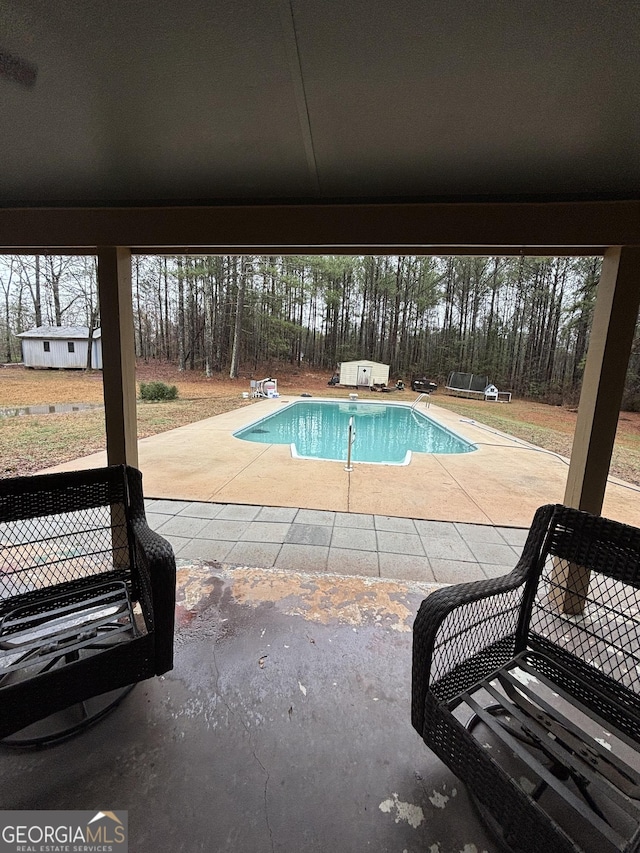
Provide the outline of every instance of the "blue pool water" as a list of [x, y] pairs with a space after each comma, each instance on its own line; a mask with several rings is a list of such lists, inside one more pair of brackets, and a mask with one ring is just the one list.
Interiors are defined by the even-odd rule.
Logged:
[[357, 462], [392, 464], [408, 464], [412, 451], [424, 453], [464, 453], [474, 451], [476, 447], [426, 416], [408, 406], [388, 405], [377, 403], [298, 401], [233, 433], [235, 437], [247, 441], [272, 444], [291, 444], [293, 456], [346, 462], [349, 418], [354, 418], [355, 438], [352, 449], [352, 461]]

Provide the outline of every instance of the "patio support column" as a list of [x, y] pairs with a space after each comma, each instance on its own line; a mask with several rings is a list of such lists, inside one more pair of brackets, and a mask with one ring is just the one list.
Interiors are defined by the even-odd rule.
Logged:
[[[640, 247], [618, 247], [606, 249], [596, 300], [564, 500], [566, 505], [598, 515], [602, 509], [626, 376], [640, 302]], [[552, 578], [559, 584], [552, 596], [561, 610], [574, 615], [582, 613], [589, 584], [589, 573], [582, 565], [562, 564], [559, 560]]]
[[103, 362], [103, 383], [108, 465], [128, 464], [138, 468], [135, 366], [135, 350], [131, 278], [131, 252], [127, 247], [98, 247], [98, 285], [101, 319]]
[[622, 399], [626, 375], [640, 303], [640, 247], [616, 247], [606, 249], [597, 294], [579, 405], [578, 414], [564, 499], [565, 504], [597, 515], [601, 512]]

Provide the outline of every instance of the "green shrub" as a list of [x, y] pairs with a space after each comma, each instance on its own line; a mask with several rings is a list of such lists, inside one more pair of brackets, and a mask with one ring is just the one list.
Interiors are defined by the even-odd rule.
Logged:
[[178, 394], [178, 388], [174, 385], [170, 386], [160, 381], [140, 382], [140, 399], [148, 401], [158, 401], [173, 400], [177, 398]]

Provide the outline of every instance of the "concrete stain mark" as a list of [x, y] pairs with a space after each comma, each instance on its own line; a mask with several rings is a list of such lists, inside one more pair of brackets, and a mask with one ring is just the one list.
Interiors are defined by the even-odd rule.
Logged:
[[188, 565], [177, 568], [176, 579], [176, 620], [179, 627], [190, 625], [196, 615], [208, 606], [219, 605], [225, 593], [223, 582], [217, 573], [217, 566], [209, 565]]
[[429, 798], [429, 799], [433, 806], [437, 808], [444, 809], [449, 800], [449, 797], [438, 792], [434, 791], [432, 795]]
[[520, 786], [525, 792], [530, 795], [534, 792], [536, 787], [534, 783], [529, 779], [527, 777], [521, 776], [519, 780]]
[[199, 624], [198, 615], [210, 607], [219, 607], [234, 600], [239, 604], [247, 604], [254, 608], [264, 604], [273, 604], [286, 615], [299, 616], [316, 623], [327, 624], [335, 622], [357, 626], [377, 624], [398, 632], [409, 632], [420, 600], [434, 590], [438, 585], [416, 582], [403, 582], [358, 576], [322, 575], [273, 569], [231, 566], [218, 563], [205, 563], [197, 561], [178, 561], [176, 601], [176, 615], [178, 627], [191, 628]]
[[[433, 790], [433, 792], [428, 798], [432, 805], [436, 808], [444, 809], [451, 798], [455, 798], [457, 794], [457, 790], [455, 787], [451, 789], [450, 795], [448, 794]], [[446, 784], [443, 786], [446, 791]]]
[[193, 566], [189, 566], [178, 569], [176, 574], [177, 598], [186, 609], [194, 609], [205, 596], [209, 596], [213, 590], [214, 584], [214, 577], [211, 571], [203, 570], [202, 568]]
[[197, 719], [204, 720], [207, 730], [215, 729], [222, 724], [228, 726], [228, 714], [226, 722], [221, 718], [218, 707], [218, 697], [214, 695], [213, 697], [199, 697], [201, 696], [190, 697], [180, 706], [175, 711], [169, 711], [171, 718], [178, 722], [182, 717], [190, 720]]
[[301, 616], [307, 620], [323, 624], [338, 622], [359, 626], [372, 623], [383, 624], [390, 629], [401, 632], [410, 632], [416, 606], [407, 600], [410, 591], [405, 584], [371, 578], [324, 575], [314, 575], [270, 569], [237, 568], [222, 571], [222, 575], [231, 582], [233, 596], [238, 603], [251, 605], [255, 607], [267, 602], [275, 604], [282, 612], [292, 616]]
[[405, 821], [414, 828], [418, 828], [424, 820], [424, 814], [421, 807], [405, 802], [399, 800], [397, 793], [393, 793], [391, 799], [387, 799], [380, 803], [379, 808], [384, 813], [391, 813], [395, 808], [395, 822]]
[[421, 807], [407, 802], [400, 801], [397, 793], [393, 793], [392, 798], [382, 801], [379, 805], [379, 809], [384, 813], [390, 814], [395, 809], [395, 823], [402, 821], [406, 822], [416, 830], [425, 819], [423, 811]]

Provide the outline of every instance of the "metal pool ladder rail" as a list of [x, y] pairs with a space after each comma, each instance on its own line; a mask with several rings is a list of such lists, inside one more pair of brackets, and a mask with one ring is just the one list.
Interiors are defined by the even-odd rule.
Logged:
[[355, 429], [353, 421], [353, 416], [351, 416], [349, 420], [348, 429], [347, 454], [347, 463], [344, 470], [347, 472], [353, 472], [353, 467], [351, 459], [352, 446], [355, 439]]
[[430, 407], [430, 392], [424, 392], [419, 395], [410, 407], [412, 410], [416, 408], [419, 402], [421, 402], [423, 398], [427, 397], [427, 408]]

